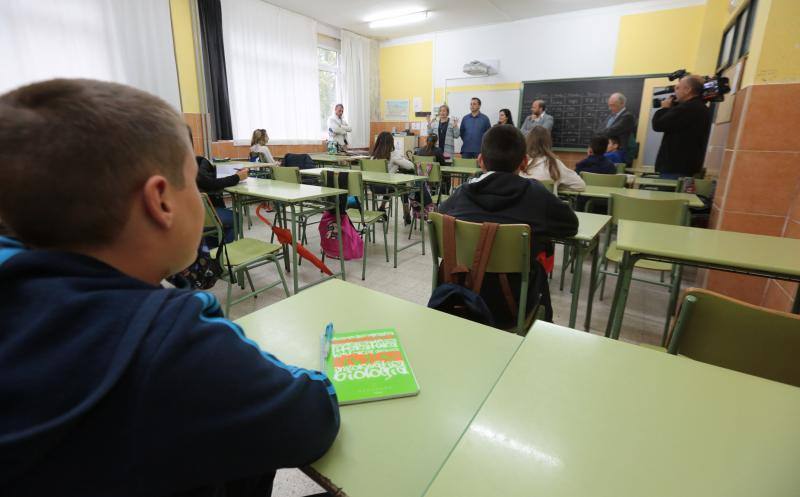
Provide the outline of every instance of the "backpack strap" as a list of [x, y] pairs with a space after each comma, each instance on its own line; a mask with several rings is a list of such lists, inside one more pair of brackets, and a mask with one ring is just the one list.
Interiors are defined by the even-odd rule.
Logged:
[[481, 226], [480, 236], [475, 250], [472, 267], [470, 272], [471, 288], [475, 293], [480, 294], [480, 292], [491, 253], [494, 240], [498, 227], [498, 223], [484, 222]]
[[515, 299], [506, 273], [498, 273], [498, 278], [503, 296], [509, 311], [512, 317], [516, 320], [518, 312], [517, 304]]
[[469, 269], [465, 266], [457, 263], [455, 231], [456, 219], [448, 215], [443, 215], [443, 256], [442, 260], [443, 272], [443, 283], [452, 283], [461, 284], [457, 281], [456, 274], [468, 274]]

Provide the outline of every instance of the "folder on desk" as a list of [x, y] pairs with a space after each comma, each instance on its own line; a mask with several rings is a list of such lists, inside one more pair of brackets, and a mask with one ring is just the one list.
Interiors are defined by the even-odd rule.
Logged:
[[394, 329], [378, 329], [375, 330], [335, 333], [331, 342], [331, 348], [326, 363], [326, 373], [336, 389], [339, 405], [375, 401], [417, 395], [420, 389], [413, 372]]

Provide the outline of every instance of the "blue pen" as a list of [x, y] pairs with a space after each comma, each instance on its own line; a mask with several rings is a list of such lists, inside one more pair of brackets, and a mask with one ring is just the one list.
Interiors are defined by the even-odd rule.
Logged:
[[328, 323], [326, 326], [325, 331], [321, 337], [320, 356], [321, 362], [321, 366], [320, 371], [324, 373], [327, 371], [327, 359], [330, 353], [331, 343], [333, 336], [334, 329], [333, 328], [333, 323]]

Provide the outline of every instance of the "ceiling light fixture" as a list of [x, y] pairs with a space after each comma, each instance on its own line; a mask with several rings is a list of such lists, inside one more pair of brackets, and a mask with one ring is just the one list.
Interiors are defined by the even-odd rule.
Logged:
[[373, 29], [387, 27], [404, 25], [424, 21], [429, 17], [430, 11], [426, 10], [409, 14], [379, 19], [369, 22], [369, 28]]

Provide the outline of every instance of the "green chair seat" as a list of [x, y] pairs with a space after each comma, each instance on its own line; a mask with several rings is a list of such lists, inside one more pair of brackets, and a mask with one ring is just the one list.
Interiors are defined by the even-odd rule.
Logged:
[[[281, 245], [265, 242], [257, 239], [247, 238], [243, 238], [230, 243], [226, 244], [226, 249], [223, 253], [221, 259], [222, 266], [227, 266], [228, 262], [225, 256], [226, 251], [228, 258], [229, 256], [230, 265], [234, 267], [251, 263], [263, 258], [267, 254], [273, 254], [281, 250]], [[217, 248], [210, 251], [212, 257], [216, 257]]]
[[367, 210], [363, 211], [363, 220], [362, 218], [362, 214], [359, 209], [353, 208], [347, 209], [347, 214], [354, 223], [358, 223], [371, 224], [385, 217], [385, 213], [381, 211], [371, 211]]
[[[659, 271], [670, 271], [672, 268], [672, 264], [657, 261], [643, 260], [638, 260], [634, 267], [644, 269]], [[623, 252], [617, 248], [616, 241], [612, 241], [606, 251], [606, 259], [617, 263], [621, 262], [623, 256]]]
[[444, 201], [448, 199], [450, 195], [448, 194], [436, 194], [432, 196], [433, 200], [434, 203], [438, 205], [439, 204]]

